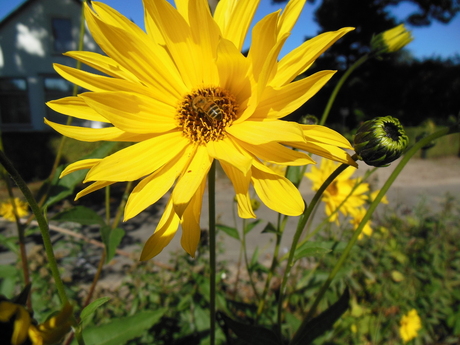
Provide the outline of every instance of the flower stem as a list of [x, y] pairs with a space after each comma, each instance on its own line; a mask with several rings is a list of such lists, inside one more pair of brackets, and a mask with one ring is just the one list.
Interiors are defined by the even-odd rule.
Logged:
[[[285, 291], [290, 272], [294, 264], [294, 256], [296, 248], [303, 230], [308, 220], [316, 205], [319, 201], [323, 193], [329, 185], [336, 177], [346, 169], [350, 165], [342, 164], [326, 179], [318, 190], [315, 194], [310, 203], [305, 209], [304, 213], [300, 217], [295, 234], [294, 235], [289, 254], [284, 274], [282, 280], [280, 290], [280, 294], [278, 302], [278, 311], [277, 318], [280, 335], [281, 335], [282, 314], [283, 308], [283, 303]], [[358, 158], [353, 156], [352, 158]]]
[[216, 231], [215, 216], [216, 212], [215, 207], [215, 180], [216, 168], [214, 159], [208, 174], [208, 197], [209, 219], [209, 236], [210, 258], [210, 345], [215, 345], [216, 318]]
[[[424, 138], [415, 144], [404, 156], [394, 170], [383, 186], [375, 199], [370, 206], [358, 227], [355, 231], [350, 241], [333, 269], [330, 273], [327, 279], [321, 288], [313, 304], [299, 329], [305, 326], [313, 316], [320, 301], [336, 275], [344, 263], [354, 245], [355, 244], [365, 225], [369, 220], [375, 210], [395, 180], [407, 163], [417, 151], [432, 141], [443, 136], [454, 133], [460, 132], [460, 123], [455, 126], [449, 127], [440, 130]], [[295, 335], [291, 343], [295, 343], [296, 336]]]
[[370, 55], [364, 55], [353, 64], [342, 76], [336, 85], [330, 97], [322, 115], [319, 125], [324, 125], [326, 121], [332, 106], [339, 91], [342, 86], [351, 73], [358, 67], [366, 61], [368, 60], [369, 56]]
[[23, 194], [32, 210], [35, 216], [39, 226], [48, 260], [50, 267], [60, 299], [62, 305], [65, 305], [68, 301], [64, 286], [60, 276], [57, 263], [54, 255], [47, 222], [32, 194], [27, 185], [9, 160], [5, 155], [3, 151], [0, 151], [0, 162], [4, 167]]

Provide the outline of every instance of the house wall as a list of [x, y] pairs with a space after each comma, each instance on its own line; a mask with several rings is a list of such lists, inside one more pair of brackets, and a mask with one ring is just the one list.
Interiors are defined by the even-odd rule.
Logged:
[[[27, 82], [31, 120], [31, 124], [15, 126], [2, 124], [2, 131], [15, 130], [47, 130], [48, 128], [43, 122], [46, 112], [44, 84], [44, 77], [58, 76], [52, 66], [53, 62], [75, 67], [76, 61], [55, 51], [52, 27], [52, 18], [70, 19], [71, 27], [72, 43], [69, 50], [76, 50], [80, 30], [81, 6], [76, 0], [29, 0], [28, 4], [24, 6], [12, 16], [8, 17], [0, 26], [0, 77], [25, 77]], [[85, 36], [84, 50], [101, 52], [87, 32]]]

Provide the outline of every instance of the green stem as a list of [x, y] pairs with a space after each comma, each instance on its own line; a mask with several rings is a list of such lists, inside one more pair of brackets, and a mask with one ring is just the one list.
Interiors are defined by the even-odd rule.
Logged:
[[260, 297], [257, 291], [255, 283], [252, 276], [252, 269], [250, 268], [246, 245], [246, 219], [244, 219], [243, 222], [243, 227], [241, 244], [242, 246], [244, 260], [245, 262], [246, 270], [248, 273], [249, 281], [254, 293], [255, 298], [258, 302], [260, 301]]
[[[283, 303], [285, 291], [290, 272], [294, 264], [294, 256], [296, 248], [303, 230], [315, 206], [320, 200], [323, 193], [329, 185], [336, 177], [346, 169], [350, 165], [342, 164], [326, 179], [318, 190], [315, 194], [310, 203], [306, 208], [304, 212], [300, 217], [295, 234], [294, 235], [289, 254], [285, 270], [281, 284], [280, 290], [280, 294], [278, 302], [278, 311], [277, 318], [279, 330], [279, 334], [281, 335], [282, 314], [283, 308]], [[357, 157], [353, 156], [354, 160]]]
[[60, 276], [57, 263], [54, 255], [47, 222], [32, 194], [27, 185], [9, 160], [5, 155], [3, 151], [0, 151], [0, 162], [20, 189], [30, 206], [37, 220], [41, 233], [45, 250], [46, 252], [50, 267], [60, 299], [62, 305], [65, 305], [68, 301], [64, 286]]
[[[424, 138], [415, 144], [404, 156], [394, 170], [383, 186], [375, 199], [370, 206], [357, 229], [355, 231], [350, 241], [333, 269], [330, 273], [327, 279], [321, 288], [313, 304], [299, 329], [303, 329], [315, 313], [318, 305], [332, 281], [344, 263], [354, 245], [355, 244], [365, 225], [370, 219], [373, 213], [395, 180], [407, 163], [417, 151], [432, 141], [446, 135], [458, 132], [460, 132], [460, 124], [457, 124], [456, 126], [445, 128], [438, 131]], [[295, 335], [291, 342], [295, 344], [298, 340]]]
[[215, 345], [216, 318], [216, 228], [215, 217], [216, 213], [215, 204], [215, 179], [216, 169], [214, 160], [211, 166], [211, 168], [208, 174], [208, 197], [209, 219], [209, 236], [210, 258], [210, 345]]
[[353, 71], [362, 64], [369, 58], [369, 55], [364, 55], [353, 64], [342, 76], [336, 85], [330, 97], [322, 115], [319, 125], [324, 125], [326, 121], [332, 106], [338, 93], [340, 89], [343, 85], [346, 80]]

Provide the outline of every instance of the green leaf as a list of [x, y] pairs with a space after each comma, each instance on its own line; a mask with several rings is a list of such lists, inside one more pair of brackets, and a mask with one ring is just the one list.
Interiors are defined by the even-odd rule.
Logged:
[[256, 219], [258, 220], [255, 220], [251, 222], [249, 222], [246, 226], [244, 230], [244, 233], [247, 234], [258, 224], [259, 224], [261, 220], [260, 219]]
[[218, 312], [216, 316], [217, 316], [219, 322], [225, 326], [231, 329], [239, 339], [249, 344], [254, 345], [282, 345], [283, 343], [277, 336], [274, 332], [268, 329], [264, 328], [260, 326], [254, 326], [241, 323], [233, 320], [222, 312]]
[[220, 230], [224, 231], [225, 233], [231, 237], [237, 239], [239, 242], [240, 240], [239, 234], [237, 230], [237, 229], [227, 226], [219, 224], [217, 224], [216, 227]]
[[[154, 311], [143, 311], [131, 316], [114, 320], [107, 324], [89, 327], [83, 330], [83, 336], [86, 345], [121, 345], [134, 338], [139, 337], [147, 330], [157, 323], [168, 309], [162, 308]], [[73, 345], [77, 345], [76, 339], [71, 344]]]
[[305, 168], [300, 166], [288, 166], [286, 172], [286, 178], [288, 179], [297, 187], [299, 186], [302, 179]]
[[125, 232], [123, 229], [119, 228], [112, 229], [110, 226], [104, 225], [106, 226], [102, 226], [100, 231], [101, 233], [102, 240], [106, 247], [107, 254], [106, 259], [106, 263], [110, 262], [113, 258], [115, 254], [116, 250], [125, 234]]
[[62, 222], [67, 221], [78, 223], [84, 225], [95, 225], [95, 224], [103, 226], [105, 225], [105, 220], [94, 211], [84, 206], [77, 206], [59, 213], [52, 217], [51, 220], [60, 221]]
[[[87, 170], [80, 170], [72, 173], [63, 177], [64, 178], [59, 178], [60, 174], [64, 170], [64, 166], [59, 166], [56, 171], [53, 177], [48, 199], [46, 201], [43, 207], [46, 208], [60, 201], [73, 194], [75, 188], [78, 184], [82, 182], [86, 174]], [[116, 142], [104, 142], [104, 143], [88, 155], [81, 159], [97, 158], [101, 158], [107, 155], [113, 148], [116, 144]]]
[[307, 323], [301, 326], [290, 343], [290, 345], [305, 345], [310, 344], [318, 337], [324, 334], [327, 330], [331, 329], [334, 324], [345, 312], [349, 307], [350, 294], [347, 287], [344, 292], [337, 302], [332, 305], [326, 310], [316, 317]]
[[86, 318], [92, 314], [96, 309], [107, 302], [107, 301], [111, 299], [108, 297], [102, 297], [104, 298], [100, 298], [92, 302], [83, 309], [80, 315], [81, 322]]
[[295, 250], [294, 259], [297, 260], [301, 258], [308, 257], [321, 257], [327, 253], [331, 252], [332, 250], [331, 249], [321, 245], [321, 243], [313, 242], [306, 242], [299, 247]]
[[281, 234], [281, 233], [270, 221], [264, 228], [262, 232], [263, 233], [268, 233]]

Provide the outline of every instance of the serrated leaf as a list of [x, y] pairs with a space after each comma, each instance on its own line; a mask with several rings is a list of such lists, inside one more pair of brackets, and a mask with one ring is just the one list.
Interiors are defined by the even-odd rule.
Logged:
[[349, 307], [350, 294], [347, 287], [344, 292], [336, 303], [332, 305], [326, 310], [316, 317], [300, 327], [289, 345], [307, 345], [312, 343], [317, 338], [333, 327], [334, 323], [342, 316]]
[[115, 254], [117, 248], [125, 234], [125, 232], [123, 229], [119, 228], [112, 229], [111, 226], [103, 225], [100, 230], [102, 240], [106, 247], [106, 263], [110, 262], [113, 258]]
[[84, 206], [77, 206], [59, 213], [52, 217], [51, 220], [60, 221], [64, 222], [65, 221], [75, 222], [84, 225], [101, 225], [101, 226], [105, 225], [105, 220], [94, 211]]
[[92, 302], [84, 308], [80, 314], [80, 317], [81, 321], [82, 321], [93, 313], [99, 307], [107, 302], [107, 301], [111, 299], [108, 297], [102, 297]]
[[331, 249], [321, 245], [321, 244], [314, 242], [306, 242], [296, 249], [294, 256], [295, 261], [301, 259], [299, 258], [310, 257], [321, 257], [327, 253], [332, 251]]
[[[97, 326], [89, 327], [83, 330], [83, 336], [86, 345], [121, 345], [134, 338], [139, 337], [147, 330], [160, 320], [167, 310], [165, 307], [154, 311], [144, 311], [128, 317], [116, 319], [109, 323]], [[77, 341], [73, 340], [72, 345], [77, 345]]]
[[240, 239], [239, 234], [237, 230], [237, 229], [228, 226], [217, 224], [216, 227], [220, 230], [221, 230], [231, 237], [236, 239], [239, 241]]
[[251, 222], [247, 223], [247, 224], [244, 230], [244, 233], [247, 234], [258, 224], [262, 221], [260, 219], [256, 219], [258, 220], [255, 220]]
[[[74, 172], [59, 179], [60, 174], [64, 170], [64, 166], [59, 166], [56, 171], [52, 179], [52, 184], [50, 189], [49, 196], [45, 203], [44, 203], [43, 207], [46, 208], [56, 203], [73, 194], [74, 189], [78, 184], [82, 182], [86, 174], [87, 170], [81, 170]], [[97, 158], [101, 158], [107, 155], [113, 148], [117, 144], [114, 142], [104, 142], [104, 143], [88, 155], [81, 159]]]

